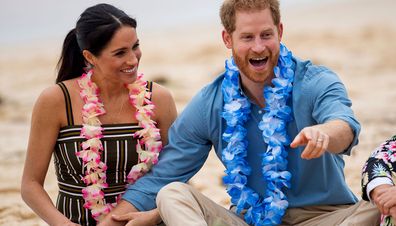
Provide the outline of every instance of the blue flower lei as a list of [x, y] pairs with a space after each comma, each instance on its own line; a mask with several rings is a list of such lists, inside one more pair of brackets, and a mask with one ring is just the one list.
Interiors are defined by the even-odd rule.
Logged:
[[236, 65], [233, 58], [226, 61], [226, 70], [222, 84], [222, 90], [224, 101], [222, 116], [225, 120], [227, 124], [227, 128], [223, 134], [222, 139], [229, 144], [222, 150], [222, 159], [226, 167], [225, 174], [223, 181], [227, 187], [227, 191], [231, 198], [232, 204], [236, 205], [236, 213], [241, 214], [242, 210], [246, 210], [244, 217], [245, 221], [256, 226], [265, 225], [275, 225], [280, 224], [283, 216], [288, 206], [288, 202], [286, 197], [282, 190], [283, 187], [290, 188], [290, 183], [291, 173], [287, 171], [287, 155], [286, 146], [290, 144], [290, 140], [287, 134], [286, 129], [287, 123], [293, 120], [291, 107], [287, 106], [287, 101], [291, 94], [294, 75], [292, 58], [292, 54], [281, 42], [280, 47], [280, 54], [277, 65], [274, 69], [275, 76], [272, 80], [273, 86], [265, 86], [263, 93], [266, 105], [264, 109], [265, 113], [262, 118], [258, 126], [262, 133], [264, 142], [268, 144], [267, 150], [263, 153], [261, 166], [263, 178], [267, 185], [264, 198], [247, 186], [247, 177], [251, 172], [251, 168], [246, 160], [248, 143], [246, 139], [247, 131], [244, 125], [249, 119], [251, 105], [248, 99], [241, 94], [239, 87], [239, 70]]

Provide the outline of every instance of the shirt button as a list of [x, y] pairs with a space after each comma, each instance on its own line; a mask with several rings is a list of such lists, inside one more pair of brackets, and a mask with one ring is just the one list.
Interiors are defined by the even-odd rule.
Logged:
[[263, 113], [262, 110], [259, 110], [258, 113], [261, 114]]

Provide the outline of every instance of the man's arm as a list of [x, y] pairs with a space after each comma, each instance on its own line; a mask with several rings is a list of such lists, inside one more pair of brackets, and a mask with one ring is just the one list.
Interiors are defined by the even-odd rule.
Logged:
[[339, 154], [346, 150], [351, 144], [353, 140], [354, 136], [353, 132], [349, 124], [342, 120], [333, 120], [326, 123], [304, 128], [295, 138], [290, 146], [293, 148], [295, 148], [302, 145], [306, 146], [304, 150], [301, 155], [302, 158], [307, 159], [317, 158], [321, 156], [326, 150], [334, 154]]
[[[206, 98], [202, 96], [202, 91], [190, 103], [175, 121], [169, 130], [168, 135], [168, 143], [164, 148], [160, 155], [158, 164], [154, 166], [149, 173], [137, 180], [135, 184], [129, 186], [124, 194], [120, 203], [110, 214], [115, 214], [120, 215], [134, 211], [148, 211], [156, 208], [156, 196], [159, 190], [164, 186], [175, 181], [187, 182], [203, 165], [206, 160], [212, 145], [210, 141], [210, 137], [207, 133], [210, 131], [207, 127], [207, 109], [205, 105]], [[107, 216], [103, 223], [111, 222], [111, 216]]]
[[352, 104], [348, 97], [345, 87], [336, 74], [323, 67], [312, 66], [306, 73], [305, 79], [302, 83], [302, 96], [305, 96], [304, 106], [294, 106], [294, 108], [299, 107], [305, 107], [311, 110], [312, 125], [302, 129], [294, 139], [290, 146], [293, 148], [300, 146], [305, 146], [301, 156], [302, 158], [309, 159], [320, 157], [326, 151], [335, 154], [349, 154], [352, 147], [358, 143], [358, 137], [360, 130], [360, 125], [356, 119], [351, 108]]

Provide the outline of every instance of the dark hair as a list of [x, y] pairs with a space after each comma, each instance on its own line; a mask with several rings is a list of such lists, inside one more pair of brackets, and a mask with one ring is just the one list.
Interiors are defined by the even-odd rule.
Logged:
[[82, 50], [87, 50], [96, 56], [98, 56], [112, 38], [116, 31], [123, 26], [129, 26], [133, 28], [137, 26], [136, 20], [127, 15], [125, 12], [109, 4], [97, 4], [97, 5], [87, 8], [81, 15], [76, 24], [76, 27], [68, 33], [64, 41], [60, 58], [57, 65], [58, 73], [56, 81], [57, 83], [62, 81], [78, 77], [84, 72], [85, 60], [82, 54]]

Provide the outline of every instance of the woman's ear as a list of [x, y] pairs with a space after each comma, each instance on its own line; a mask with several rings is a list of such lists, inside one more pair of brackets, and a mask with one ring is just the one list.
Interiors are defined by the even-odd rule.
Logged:
[[95, 57], [91, 52], [87, 50], [83, 50], [82, 53], [84, 57], [86, 62], [87, 62], [91, 65], [94, 66], [95, 64]]

